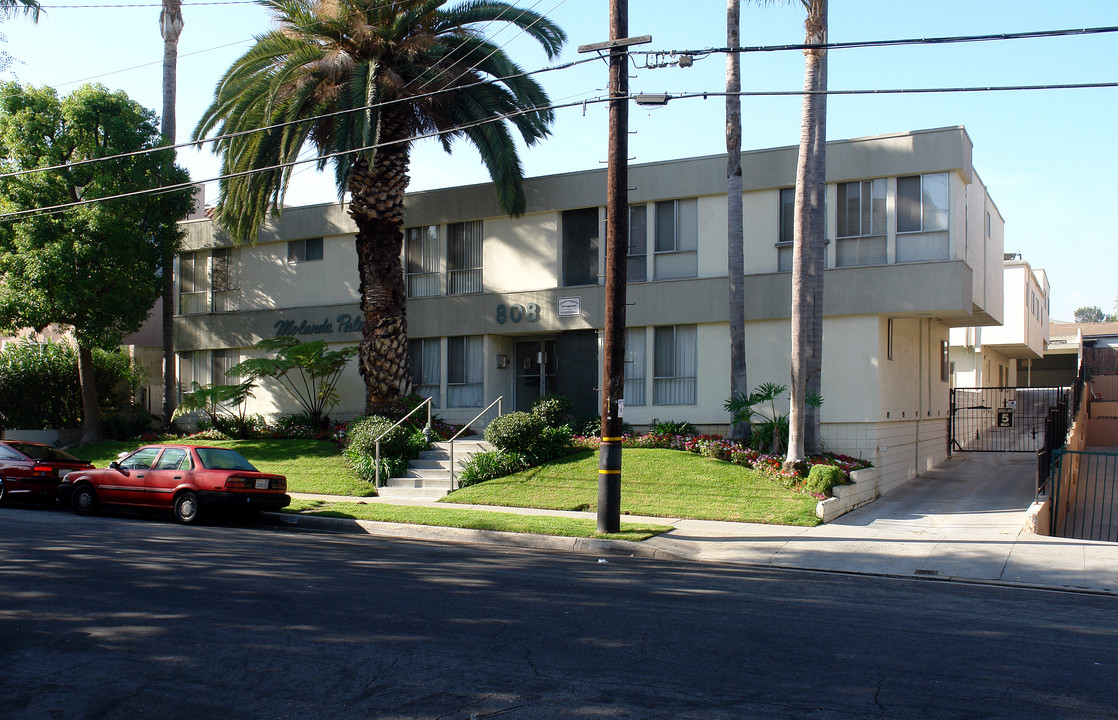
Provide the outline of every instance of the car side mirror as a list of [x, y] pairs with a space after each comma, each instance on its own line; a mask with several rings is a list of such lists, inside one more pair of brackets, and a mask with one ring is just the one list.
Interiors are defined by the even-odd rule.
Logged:
[[119, 470], [121, 469], [119, 462], [115, 461], [111, 461], [113, 462], [110, 462], [108, 467], [112, 469]]

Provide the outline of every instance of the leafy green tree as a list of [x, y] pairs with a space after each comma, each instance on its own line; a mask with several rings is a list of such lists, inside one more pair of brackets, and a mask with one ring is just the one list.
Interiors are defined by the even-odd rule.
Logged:
[[529, 146], [548, 136], [553, 116], [545, 91], [481, 31], [508, 24], [539, 43], [550, 58], [557, 55], [566, 39], [564, 32], [540, 14], [494, 0], [472, 0], [447, 9], [448, 0], [334, 0], [262, 0], [274, 12], [277, 28], [263, 35], [223, 76], [192, 137], [199, 141], [217, 131], [223, 177], [216, 219], [239, 241], [251, 241], [270, 210], [280, 211], [294, 163], [306, 143], [314, 146], [320, 170], [332, 163], [339, 196], [350, 193], [349, 213], [357, 227], [356, 243], [364, 333], [358, 357], [366, 388], [366, 412], [378, 413], [410, 390], [403, 268], [401, 264], [402, 228], [410, 149], [417, 135], [437, 132], [447, 152], [455, 138], [465, 138], [476, 147], [492, 178], [500, 208], [511, 215], [523, 214], [527, 204], [513, 128]]
[[[125, 335], [136, 331], [147, 317], [160, 291], [160, 261], [165, 248], [180, 241], [175, 219], [185, 216], [192, 202], [190, 190], [99, 200], [122, 194], [188, 181], [186, 172], [166, 160], [165, 151], [145, 153], [96, 162], [87, 161], [157, 148], [162, 140], [153, 114], [121, 93], [88, 84], [60, 100], [53, 89], [0, 84], [0, 173], [7, 174], [61, 165], [61, 169], [0, 177], [0, 329], [41, 328], [54, 324], [72, 327], [78, 348], [82, 403], [83, 443], [101, 438], [101, 418], [91, 360], [92, 349], [118, 346]], [[95, 201], [54, 210], [11, 215], [20, 212], [84, 201]]]
[[1096, 306], [1087, 306], [1078, 308], [1074, 312], [1074, 319], [1076, 323], [1090, 323], [1103, 322], [1105, 318], [1104, 314], [1100, 308]]
[[329, 421], [328, 412], [339, 402], [337, 384], [343, 371], [358, 350], [355, 345], [331, 351], [325, 341], [302, 342], [291, 336], [277, 336], [263, 340], [253, 345], [256, 349], [275, 353], [274, 357], [259, 357], [246, 359], [228, 370], [227, 374], [237, 377], [246, 377], [250, 381], [265, 377], [275, 378], [299, 402], [313, 427], [325, 427]]

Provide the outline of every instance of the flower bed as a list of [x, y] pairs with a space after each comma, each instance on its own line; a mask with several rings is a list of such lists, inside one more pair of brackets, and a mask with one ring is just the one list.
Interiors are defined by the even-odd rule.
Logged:
[[[785, 457], [760, 453], [737, 441], [727, 439], [718, 435], [683, 435], [649, 434], [645, 435], [625, 435], [622, 440], [622, 448], [652, 448], [685, 451], [751, 468], [786, 487], [804, 493], [802, 486], [812, 465], [827, 464], [839, 467], [849, 480], [851, 471], [871, 467], [867, 461], [845, 455], [828, 454], [818, 455], [807, 458], [802, 471], [782, 469]], [[599, 449], [600, 437], [574, 437], [574, 444], [577, 449]], [[823, 499], [824, 495], [817, 493], [807, 493]]]

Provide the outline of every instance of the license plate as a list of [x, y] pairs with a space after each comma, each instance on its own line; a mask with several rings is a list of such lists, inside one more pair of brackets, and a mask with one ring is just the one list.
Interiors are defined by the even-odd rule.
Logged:
[[267, 490], [269, 487], [269, 479], [256, 479], [255, 484], [255, 489], [262, 490]]

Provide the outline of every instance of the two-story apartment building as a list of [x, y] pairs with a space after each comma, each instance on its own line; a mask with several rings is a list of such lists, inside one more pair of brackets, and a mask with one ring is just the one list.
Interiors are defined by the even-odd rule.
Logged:
[[[971, 164], [972, 143], [962, 127], [951, 127], [828, 143], [827, 250], [824, 297], [823, 436], [828, 448], [873, 460], [886, 476], [911, 477], [946, 457], [949, 328], [998, 324], [1002, 318], [1003, 220]], [[499, 395], [507, 407], [526, 408], [542, 393], [560, 392], [573, 400], [577, 413], [597, 413], [604, 297], [605, 170], [594, 170], [527, 179], [528, 209], [519, 219], [501, 215], [488, 183], [408, 194], [404, 250], [412, 369], [416, 391], [433, 398], [441, 416], [465, 422]], [[627, 355], [624, 418], [638, 427], [657, 419], [687, 420], [709, 431], [728, 428], [729, 352], [725, 156], [714, 156], [630, 166]], [[282, 334], [346, 344], [360, 339], [354, 227], [340, 204], [287, 209], [279, 220], [261, 229], [256, 245], [236, 247], [208, 220], [190, 222], [179, 271], [180, 305], [175, 334], [182, 382], [223, 382], [226, 368], [248, 355], [257, 339]], [[796, 147], [743, 152], [748, 383], [786, 383], [789, 376], [792, 225]], [[364, 387], [354, 366], [343, 377], [337, 417], [361, 413]], [[277, 388], [264, 386], [249, 411], [272, 415], [297, 411]]]

